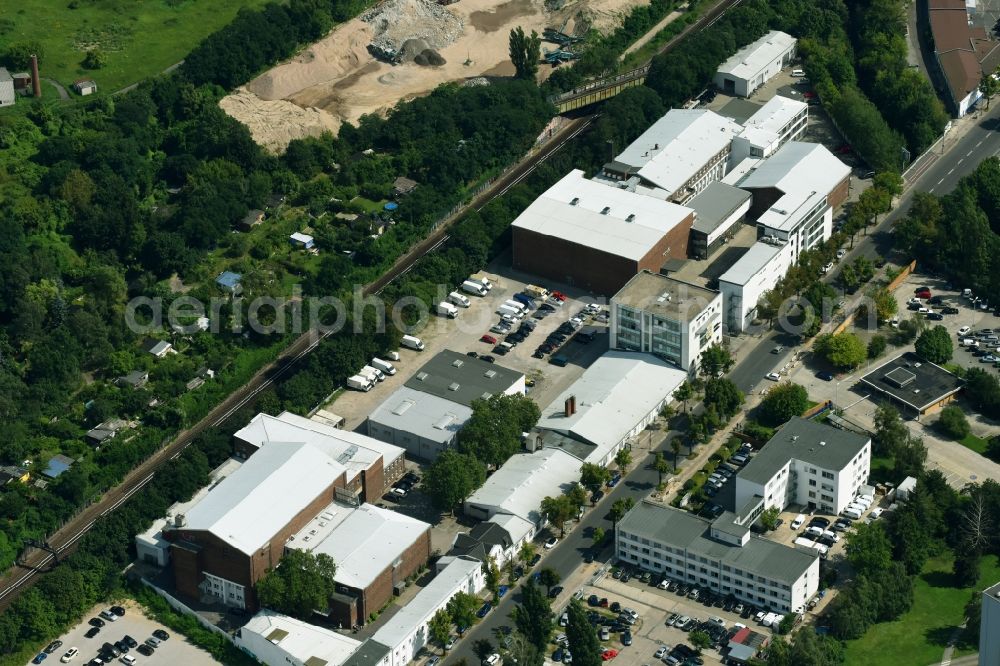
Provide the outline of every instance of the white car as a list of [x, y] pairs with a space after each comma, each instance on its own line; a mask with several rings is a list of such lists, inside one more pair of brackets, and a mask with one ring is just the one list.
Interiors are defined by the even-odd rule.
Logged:
[[483, 660], [483, 664], [486, 666], [496, 666], [500, 663], [501, 659], [499, 653], [493, 653]]
[[968, 326], [964, 326], [959, 329], [958, 328], [957, 335], [960, 336], [964, 336], [970, 333], [972, 329]]
[[667, 654], [668, 650], [666, 646], [660, 646], [657, 650], [654, 655], [654, 659], [662, 660], [665, 655]]
[[68, 663], [75, 658], [79, 652], [78, 647], [72, 647], [64, 653], [60, 659], [61, 663]]
[[873, 508], [870, 514], [870, 518], [877, 519], [884, 513], [884, 508], [878, 507], [874, 509]]
[[137, 660], [132, 656], [127, 654], [120, 657], [119, 661], [126, 666], [135, 666]]
[[837, 259], [839, 260], [843, 258], [846, 254], [848, 252], [844, 249], [839, 249], [836, 254]]
[[558, 539], [553, 536], [548, 539], [548, 540], [544, 542], [544, 546], [546, 549], [550, 549], [554, 547], [558, 543]]
[[766, 379], [773, 381], [780, 381], [780, 378], [781, 379], [779, 374], [775, 372], [771, 372], [766, 375], [765, 376]]
[[823, 266], [822, 271], [823, 274], [827, 274], [832, 269], [834, 265], [833, 262], [830, 262]]

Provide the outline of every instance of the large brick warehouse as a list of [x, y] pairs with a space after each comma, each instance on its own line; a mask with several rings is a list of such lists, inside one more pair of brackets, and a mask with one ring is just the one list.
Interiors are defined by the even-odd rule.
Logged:
[[331, 448], [315, 442], [273, 442], [257, 450], [246, 462], [215, 485], [183, 515], [177, 515], [161, 534], [170, 544], [170, 558], [178, 594], [194, 599], [253, 611], [260, 608], [253, 588], [269, 568], [275, 568], [290, 547], [329, 554], [337, 565], [337, 593], [330, 603], [331, 621], [355, 625], [389, 601], [396, 586], [426, 565], [430, 555], [429, 524], [355, 500], [357, 495], [347, 490], [348, 470]]
[[535, 200], [514, 222], [512, 227], [513, 265], [516, 269], [587, 290], [597, 295], [611, 296], [641, 270], [658, 272], [667, 259], [686, 259], [690, 229], [696, 215], [691, 209], [654, 197], [584, 178], [582, 170], [574, 170]]

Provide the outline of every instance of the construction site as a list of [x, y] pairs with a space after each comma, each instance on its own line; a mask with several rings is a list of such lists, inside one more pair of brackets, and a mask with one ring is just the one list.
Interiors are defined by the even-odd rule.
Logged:
[[247, 125], [256, 141], [272, 152], [282, 153], [292, 139], [338, 131], [343, 121], [354, 123], [365, 114], [384, 113], [401, 101], [424, 95], [446, 82], [482, 82], [482, 77], [514, 75], [508, 51], [509, 32], [516, 27], [545, 36], [539, 79], [544, 80], [558, 64], [574, 59], [583, 37], [591, 28], [604, 33], [614, 29], [641, 0], [442, 0], [443, 4], [430, 0], [386, 0], [356, 18], [338, 26], [324, 38], [225, 97], [219, 104], [227, 113]]

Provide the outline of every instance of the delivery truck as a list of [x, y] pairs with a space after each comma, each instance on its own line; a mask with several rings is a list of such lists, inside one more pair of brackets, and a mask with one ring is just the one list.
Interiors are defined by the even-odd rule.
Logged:
[[388, 361], [376, 357], [371, 360], [370, 365], [381, 371], [385, 374], [390, 376], [395, 375], [397, 371], [393, 364]]
[[484, 296], [488, 293], [488, 289], [480, 282], [470, 280], [466, 280], [461, 286], [462, 290], [470, 294], [478, 296]]
[[549, 295], [549, 291], [542, 287], [530, 284], [525, 286], [524, 292], [535, 299], [542, 300], [546, 299]]
[[460, 307], [466, 308], [470, 307], [471, 302], [470, 302], [469, 298], [461, 294], [456, 291], [452, 291], [448, 296], [447, 300], [453, 304]]
[[370, 391], [374, 384], [371, 380], [364, 376], [358, 375], [348, 377], [347, 382], [348, 388], [365, 392]]
[[454, 319], [458, 316], [458, 309], [454, 304], [444, 301], [437, 304], [436, 309], [438, 315], [441, 316]]
[[400, 341], [401, 345], [412, 350], [419, 351], [424, 350], [424, 344], [420, 338], [410, 335], [403, 335]]
[[386, 376], [381, 371], [374, 367], [369, 365], [366, 365], [360, 370], [358, 374], [365, 376], [372, 380], [374, 382], [380, 382], [385, 380]]

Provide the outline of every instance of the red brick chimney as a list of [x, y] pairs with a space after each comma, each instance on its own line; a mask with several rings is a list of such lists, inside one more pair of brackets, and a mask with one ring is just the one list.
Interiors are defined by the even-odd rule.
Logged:
[[41, 85], [39, 75], [38, 59], [36, 54], [31, 56], [31, 69], [33, 92], [34, 97], [39, 98], [41, 97]]

